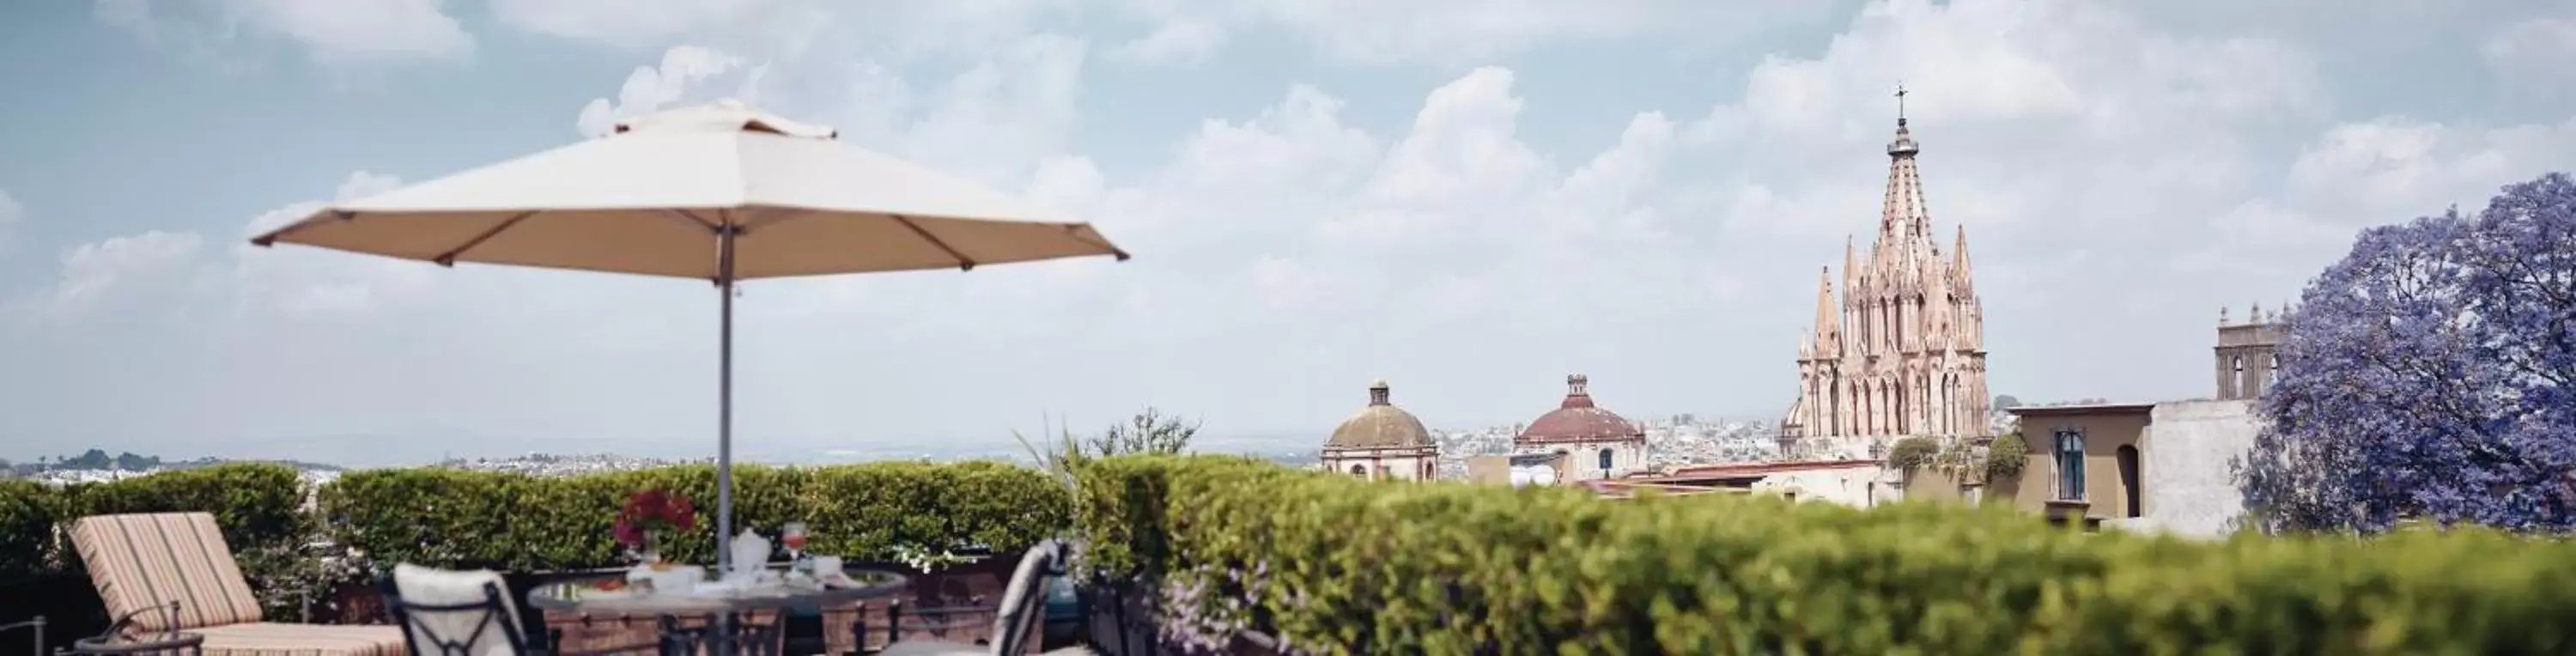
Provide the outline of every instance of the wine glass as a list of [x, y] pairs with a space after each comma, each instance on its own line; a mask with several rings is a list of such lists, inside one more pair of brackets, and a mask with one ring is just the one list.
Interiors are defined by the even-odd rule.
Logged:
[[789, 522], [784, 525], [781, 532], [783, 544], [789, 552], [792, 561], [799, 562], [803, 560], [803, 549], [807, 541], [807, 532], [806, 525], [802, 522]]

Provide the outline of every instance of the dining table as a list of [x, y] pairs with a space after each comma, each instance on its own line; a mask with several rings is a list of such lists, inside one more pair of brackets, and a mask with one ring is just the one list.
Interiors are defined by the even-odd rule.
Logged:
[[753, 612], [825, 607], [892, 597], [904, 590], [910, 578], [896, 571], [849, 565], [827, 574], [798, 576], [799, 571], [782, 563], [697, 582], [686, 590], [656, 590], [651, 587], [627, 584], [623, 575], [592, 577], [539, 585], [528, 592], [527, 601], [534, 609], [604, 615], [649, 615], [664, 618], [668, 628], [680, 617], [710, 618], [705, 634], [686, 636], [715, 656], [770, 653], [776, 646], [775, 626], [764, 629], [745, 627], [744, 616]]

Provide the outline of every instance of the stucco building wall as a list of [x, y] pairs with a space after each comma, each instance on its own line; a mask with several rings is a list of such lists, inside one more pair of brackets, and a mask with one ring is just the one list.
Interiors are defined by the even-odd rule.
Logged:
[[[1569, 480], [1587, 480], [1622, 477], [1646, 471], [1648, 463], [1645, 444], [1639, 440], [1616, 440], [1528, 444], [1516, 444], [1512, 451], [1513, 455], [1528, 455], [1562, 453], [1566, 456], [1560, 468]], [[1600, 452], [1610, 450], [1612, 467], [1606, 472], [1600, 467]]]
[[2143, 472], [2147, 519], [2140, 528], [2162, 530], [2193, 537], [2220, 537], [2232, 530], [2234, 521], [2243, 514], [2243, 500], [2232, 479], [2232, 463], [2250, 449], [2259, 425], [2252, 400], [2213, 400], [2159, 403], [2154, 410], [2144, 455]]
[[1327, 470], [1373, 480], [1432, 480], [1436, 478], [1437, 455], [1435, 450], [1407, 448], [1403, 449], [1379, 449], [1327, 450], [1321, 459], [1323, 465]]
[[[2142, 475], [2153, 448], [2146, 439], [2153, 411], [2148, 404], [2107, 404], [2097, 405], [2016, 408], [2028, 459], [2019, 476], [1991, 482], [1987, 494], [2010, 499], [2016, 507], [2034, 511], [2044, 511], [2050, 502], [2081, 501], [2090, 505], [2085, 515], [2108, 519], [2130, 517], [2128, 504], [2131, 490], [2145, 483], [2127, 479], [2119, 464], [2123, 447], [2136, 450]], [[2061, 490], [2064, 474], [2055, 451], [2055, 434], [2061, 430], [2083, 434], [2083, 491]], [[2141, 490], [2140, 514], [2151, 512], [2152, 500]]]
[[1794, 491], [1799, 501], [1826, 501], [1859, 508], [1866, 508], [1903, 499], [1902, 488], [1896, 485], [1895, 474], [1871, 462], [1844, 467], [1812, 469], [1771, 474], [1754, 484], [1753, 489], [1760, 492], [1785, 493]]

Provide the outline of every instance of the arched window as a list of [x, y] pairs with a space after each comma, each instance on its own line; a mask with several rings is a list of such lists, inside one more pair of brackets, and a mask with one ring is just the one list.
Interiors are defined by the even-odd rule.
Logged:
[[1368, 477], [1367, 474], [1366, 466], [1362, 464], [1352, 464], [1349, 471], [1352, 475], [1364, 479]]
[[2269, 369], [2272, 374], [2277, 374], [2279, 367], [2279, 359], [2277, 354], [2269, 355]]
[[2125, 516], [2133, 518], [2142, 516], [2142, 463], [2139, 449], [2135, 445], [2122, 444], [2114, 451], [2125, 503]]
[[1605, 471], [1613, 469], [1614, 459], [1614, 453], [1612, 449], [1608, 448], [1604, 448], [1599, 451], [1598, 458], [1599, 468]]
[[2245, 370], [2242, 356], [2236, 356], [2231, 358], [2233, 371], [2237, 373], [2241, 373]]

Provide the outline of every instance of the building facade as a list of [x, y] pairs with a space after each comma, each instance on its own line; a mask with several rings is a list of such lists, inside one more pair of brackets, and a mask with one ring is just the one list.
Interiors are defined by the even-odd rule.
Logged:
[[2267, 317], [2259, 303], [2251, 306], [2246, 323], [2232, 324], [2225, 308], [2220, 310], [2215, 365], [2217, 398], [2223, 400], [2259, 399], [2278, 376], [2279, 366], [2278, 350], [2287, 329], [2280, 320], [2286, 317], [2287, 305], [2282, 313]]
[[1953, 248], [1946, 255], [1936, 242], [1916, 164], [1920, 149], [1901, 114], [1894, 139], [1887, 149], [1890, 165], [1880, 224], [1865, 258], [1847, 240], [1838, 298], [1834, 270], [1826, 266], [1819, 282], [1813, 327], [1798, 350], [1799, 396], [1779, 425], [1780, 456], [1787, 461], [1874, 458], [1894, 437], [1984, 437], [1990, 434], [1982, 307], [1975, 290], [1964, 226], [1957, 229]]
[[2217, 399], [2150, 403], [2025, 406], [2011, 410], [2020, 418], [2020, 435], [1996, 438], [2023, 440], [2027, 458], [2018, 478], [1989, 481], [1988, 499], [2003, 500], [2029, 510], [2093, 523], [2200, 538], [2220, 538], [2235, 530], [2245, 511], [2231, 465], [2250, 450], [2263, 422], [2257, 400], [2277, 374], [2276, 350], [2284, 333], [2280, 315], [2265, 316], [2257, 306], [2246, 324], [2229, 324], [2223, 311], [2217, 334]]
[[1325, 469], [1371, 480], [1431, 480], [1437, 477], [1438, 445], [1417, 417], [1391, 403], [1391, 388], [1383, 380], [1372, 383], [1368, 390], [1369, 403], [1338, 426], [1322, 449], [1321, 462]]
[[1642, 427], [1596, 404], [1588, 392], [1588, 377], [1582, 374], [1567, 376], [1568, 392], [1557, 409], [1544, 414], [1526, 426], [1514, 438], [1513, 453], [1517, 455], [1563, 453], [1567, 458], [1562, 467], [1565, 480], [1578, 481], [1620, 477], [1645, 471], [1648, 465], [1646, 437]]

